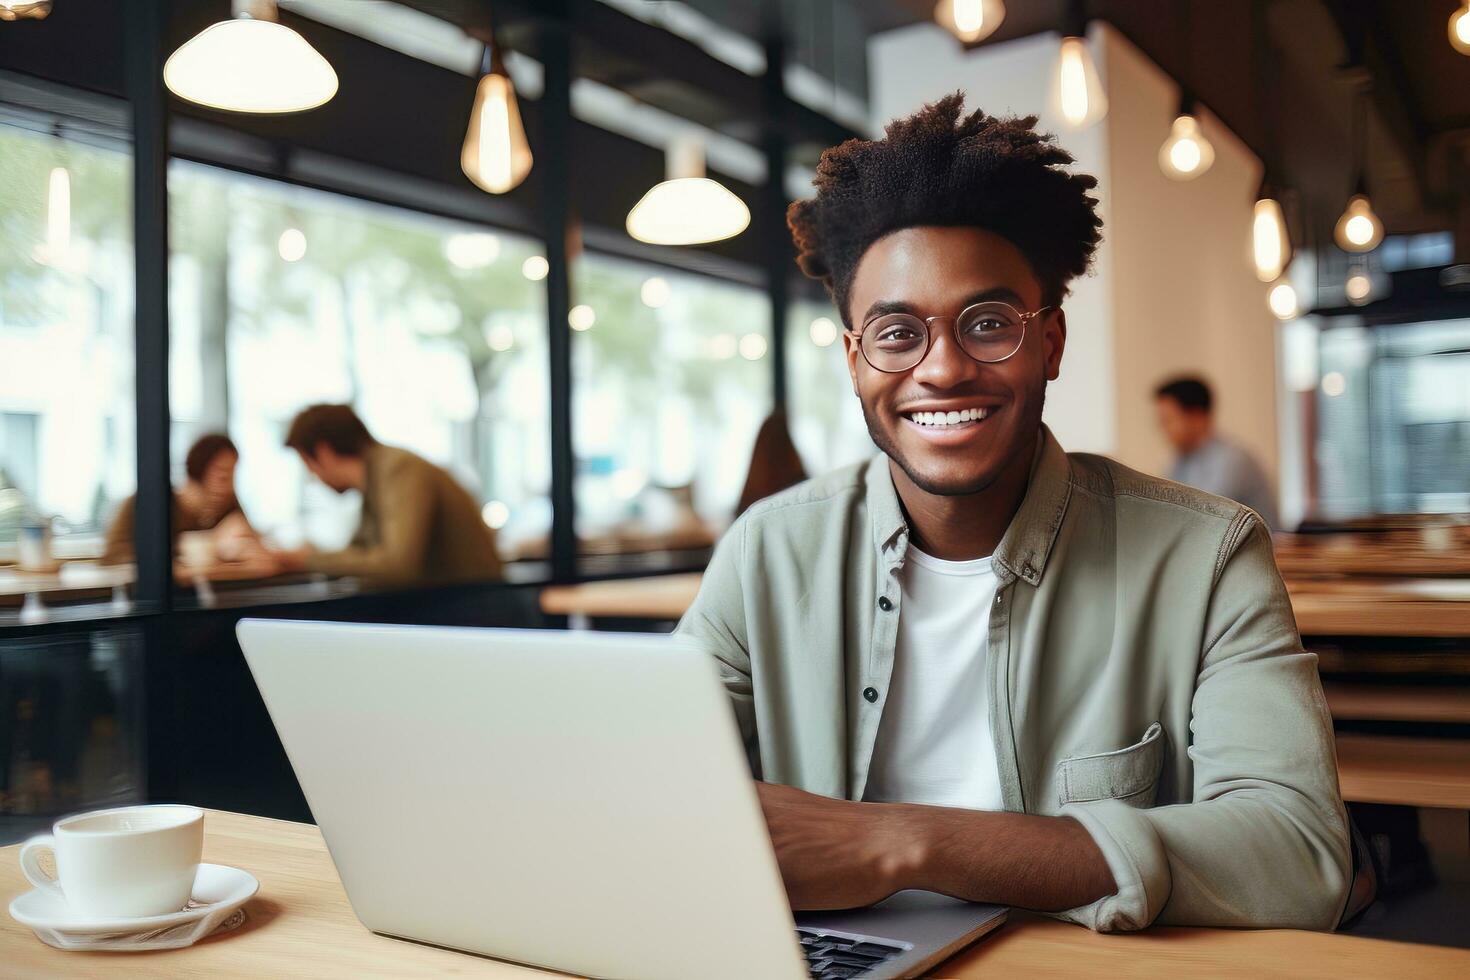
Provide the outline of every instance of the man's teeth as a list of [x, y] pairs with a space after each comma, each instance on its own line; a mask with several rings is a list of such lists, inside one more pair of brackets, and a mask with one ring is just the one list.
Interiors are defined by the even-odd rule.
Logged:
[[975, 408], [958, 411], [942, 412], [918, 412], [909, 414], [909, 418], [917, 424], [927, 426], [941, 426], [954, 425], [982, 420], [989, 414], [989, 410], [985, 408]]

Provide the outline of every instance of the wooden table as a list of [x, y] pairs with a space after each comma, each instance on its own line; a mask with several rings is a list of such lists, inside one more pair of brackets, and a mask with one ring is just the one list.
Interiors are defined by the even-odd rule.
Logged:
[[1339, 733], [1336, 737], [1340, 786], [1343, 798], [1350, 801], [1470, 810], [1470, 741], [1462, 739], [1428, 738], [1350, 733]]
[[568, 615], [573, 628], [587, 628], [592, 618], [600, 617], [657, 620], [678, 620], [695, 599], [702, 579], [701, 572], [640, 578], [606, 580], [567, 586], [551, 586], [542, 591], [540, 601], [542, 611], [550, 615]]
[[1470, 578], [1396, 578], [1355, 576], [1331, 579], [1287, 579], [1287, 585], [1300, 632], [1305, 636], [1395, 636], [1436, 638], [1470, 637]]
[[[261, 880], [260, 893], [247, 905], [248, 921], [240, 929], [176, 951], [121, 954], [62, 952], [47, 947], [7, 915], [0, 917], [0, 972], [7, 977], [297, 977], [436, 977], [443, 976], [526, 977], [551, 974], [505, 963], [372, 935], [355, 919], [316, 827], [210, 810], [206, 820], [205, 861], [243, 867]], [[953, 978], [1020, 976], [1176, 977], [1183, 976], [1362, 976], [1431, 977], [1470, 976], [1470, 951], [1328, 934], [1283, 930], [1256, 931], [1156, 928], [1139, 934], [1106, 936], [1040, 917], [1016, 913], [1001, 931], [942, 966], [935, 975]], [[15, 847], [0, 849], [0, 897], [5, 903], [28, 887], [18, 869]]]
[[[1445, 637], [1470, 636], [1470, 580], [1356, 578], [1358, 579], [1288, 582], [1300, 632], [1314, 636], [1365, 635], [1399, 635]], [[540, 597], [544, 613], [582, 618], [579, 622], [598, 617], [678, 620], [696, 596], [701, 579], [699, 572], [674, 575], [600, 581], [546, 588]]]
[[1290, 577], [1333, 575], [1411, 576], [1470, 576], [1470, 526], [1441, 526], [1402, 530], [1307, 535], [1280, 533], [1272, 535], [1277, 564], [1283, 575]]

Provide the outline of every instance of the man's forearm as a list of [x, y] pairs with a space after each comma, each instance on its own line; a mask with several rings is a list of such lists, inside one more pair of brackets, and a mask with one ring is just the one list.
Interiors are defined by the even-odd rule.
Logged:
[[758, 782], [757, 789], [790, 901], [796, 910], [864, 907], [903, 889], [920, 888], [970, 900], [1048, 911], [1078, 908], [1117, 891], [1106, 860], [1085, 828], [1073, 819], [909, 804], [867, 803], [833, 799], [783, 785]]
[[900, 887], [920, 888], [966, 899], [1044, 911], [1059, 911], [1083, 906], [1113, 893], [1118, 889], [1103, 855], [1083, 825], [1070, 818], [899, 804], [896, 816], [915, 844], [909, 856], [913, 863], [902, 872]]

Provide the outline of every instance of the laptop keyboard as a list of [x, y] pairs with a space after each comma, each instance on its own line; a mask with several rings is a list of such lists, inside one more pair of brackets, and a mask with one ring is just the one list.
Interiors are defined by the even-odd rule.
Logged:
[[810, 976], [816, 980], [841, 980], [868, 976], [870, 970], [907, 951], [904, 947], [867, 938], [861, 939], [830, 934], [807, 928], [797, 928], [797, 934], [807, 961]]

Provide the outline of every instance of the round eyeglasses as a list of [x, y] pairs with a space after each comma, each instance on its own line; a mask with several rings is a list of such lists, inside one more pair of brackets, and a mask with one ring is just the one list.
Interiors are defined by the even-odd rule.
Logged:
[[1048, 306], [1032, 312], [1022, 313], [1007, 303], [992, 301], [970, 305], [954, 317], [938, 316], [923, 318], [907, 313], [880, 314], [866, 321], [856, 337], [865, 360], [876, 370], [886, 373], [899, 373], [913, 369], [923, 361], [932, 346], [934, 321], [951, 318], [957, 344], [970, 358], [983, 363], [997, 363], [1007, 360], [1020, 349], [1028, 322], [1056, 308]]

